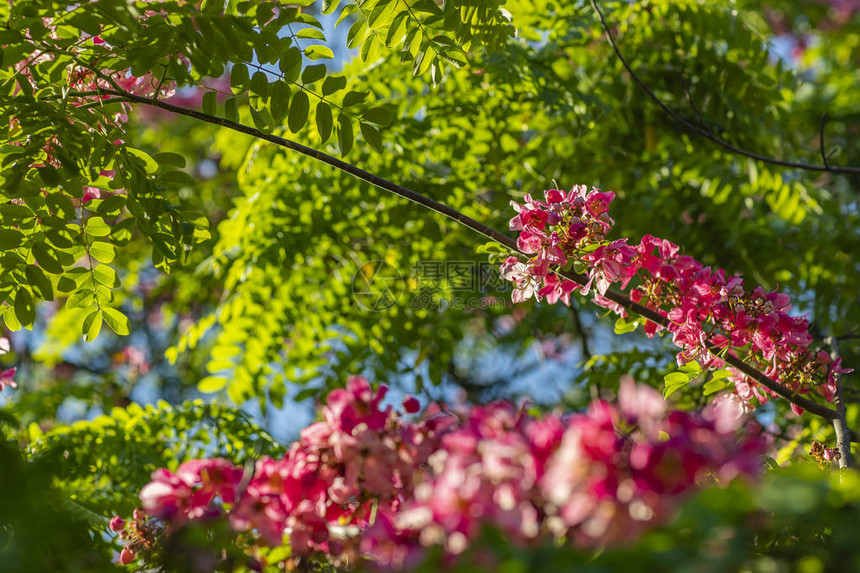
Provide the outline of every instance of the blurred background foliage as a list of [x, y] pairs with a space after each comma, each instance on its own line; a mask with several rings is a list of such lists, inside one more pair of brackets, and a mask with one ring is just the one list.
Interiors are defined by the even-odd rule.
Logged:
[[[614, 319], [579, 297], [570, 308], [531, 303], [515, 310], [478, 237], [459, 225], [317, 162], [236, 132], [139, 104], [121, 136], [162, 164], [96, 157], [92, 166], [129, 165], [126, 182], [142, 203], [166, 196], [158, 225], [127, 207], [111, 225], [116, 252], [111, 304], [130, 318], [129, 337], [104, 330], [94, 342], [82, 342], [80, 325], [91, 310], [54, 301], [38, 303], [30, 329], [8, 333], [13, 350], [0, 358], [3, 367], [17, 366], [18, 389], [2, 391], [4, 491], [21, 491], [0, 516], [0, 569], [27, 570], [17, 559], [53, 557], [21, 543], [39, 490], [54, 514], [41, 516], [69, 530], [56, 546], [69, 563], [39, 562], [35, 569], [93, 570], [103, 562], [106, 516], [131, 509], [151, 470], [204, 455], [221, 455], [239, 462], [264, 454], [277, 455], [311, 418], [314, 404], [356, 372], [423, 401], [531, 397], [541, 408], [580, 408], [596, 394], [611, 394], [623, 373], [659, 387], [675, 362], [670, 341], [612, 332]], [[321, 149], [505, 231], [512, 201], [556, 186], [593, 185], [616, 191], [614, 237], [658, 235], [682, 245], [684, 252], [757, 285], [791, 293], [797, 312], [809, 314], [816, 345], [836, 336], [847, 366], [858, 365], [858, 176], [780, 167], [730, 152], [686, 130], [648, 99], [612, 51], [588, 2], [537, 0], [426, 3], [414, 18], [377, 0], [366, 2], [304, 2], [275, 26], [258, 24], [268, 2], [227, 3], [235, 29], [225, 30], [218, 10], [208, 10], [215, 31], [192, 44], [181, 25], [198, 10], [196, 3], [157, 2], [176, 15], [176, 22], [136, 32], [119, 62], [147, 72], [187, 44], [190, 68], [166, 67], [180, 84], [170, 103], [220, 114]], [[636, 73], [673, 112], [725, 141], [764, 156], [816, 165], [860, 165], [860, 9], [849, 1], [653, 1], [599, 3], [620, 49]], [[858, 508], [843, 482], [815, 474], [804, 469], [770, 478], [763, 486], [702, 493], [667, 530], [648, 535], [634, 548], [591, 558], [553, 549], [530, 556], [512, 553], [508, 572], [570, 565], [587, 568], [698, 569], [707, 553], [712, 569], [829, 571], [858, 558], [845, 535]], [[776, 438], [774, 460], [786, 465], [814, 441], [833, 441], [829, 425], [795, 416], [780, 401], [761, 408], [757, 417]], [[6, 94], [1, 102], [4, 116], [48, 110], [47, 126], [63, 113], [56, 105]], [[128, 2], [98, 0], [92, 14], [129, 31]], [[11, 18], [65, 9], [66, 3], [40, 0], [0, 9]], [[704, 404], [701, 389], [693, 385], [671, 397], [682, 408]], [[4, 267], [4, 278], [29, 291], [34, 285]], [[368, 302], [361, 293], [370, 285], [390, 298]], [[859, 393], [856, 374], [844, 378], [849, 400]], [[38, 188], [49, 184], [42, 172], [25, 184]], [[175, 226], [190, 222], [196, 231], [193, 240]], [[851, 404], [848, 421], [857, 428], [858, 408]], [[15, 191], [7, 185], [3, 200], [14, 204]], [[77, 134], [62, 134], [71, 149]], [[231, 34], [226, 46], [210, 40]], [[68, 24], [91, 30], [91, 21]]]

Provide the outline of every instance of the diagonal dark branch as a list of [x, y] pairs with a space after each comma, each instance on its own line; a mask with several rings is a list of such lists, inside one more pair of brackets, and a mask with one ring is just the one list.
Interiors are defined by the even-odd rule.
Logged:
[[636, 83], [654, 103], [676, 122], [688, 130], [736, 154], [766, 163], [796, 169], [812, 171], [848, 174], [860, 174], [860, 167], [840, 166], [829, 165], [825, 159], [824, 165], [818, 165], [782, 160], [756, 153], [739, 147], [713, 134], [710, 130], [696, 125], [686, 120], [664, 103], [648, 86], [632, 68], [622, 54], [615, 41], [604, 17], [595, 0], [589, 0], [592, 7], [598, 17], [607, 40], [625, 69]]
[[[217, 125], [264, 140], [320, 161], [377, 187], [409, 200], [450, 218], [517, 253], [521, 253], [515, 240], [475, 220], [452, 208], [325, 153], [290, 140], [235, 122], [186, 108], [124, 92], [106, 91], [105, 93], [137, 103], [152, 106], [212, 124]], [[808, 411], [829, 420], [834, 419], [837, 414], [835, 410], [814, 402], [783, 386], [735, 356], [727, 354], [722, 359], [728, 364], [780, 396]], [[624, 295], [609, 289], [604, 296], [627, 310], [667, 328], [671, 322], [667, 318], [654, 311], [632, 301]], [[588, 281], [587, 276], [571, 271], [566, 271], [561, 274], [580, 285], [585, 285]], [[707, 343], [709, 350], [716, 355], [724, 350], [711, 343]]]

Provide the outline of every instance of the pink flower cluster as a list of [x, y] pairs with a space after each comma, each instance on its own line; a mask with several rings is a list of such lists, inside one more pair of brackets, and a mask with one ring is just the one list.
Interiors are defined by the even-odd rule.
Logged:
[[[175, 473], [161, 468], [139, 494], [145, 511], [172, 527], [192, 520], [225, 517], [235, 530], [255, 533], [260, 543], [280, 546], [286, 533], [294, 557], [318, 555], [335, 564], [352, 566], [367, 558], [386, 569], [399, 569], [419, 564], [428, 547], [441, 546], [452, 559], [463, 552], [487, 526], [501, 529], [513, 542], [525, 545], [563, 539], [588, 547], [627, 541], [670, 516], [682, 494], [704, 481], [723, 481], [757, 473], [764, 444], [755, 434], [736, 439], [737, 418], [726, 419], [715, 407], [701, 414], [668, 411], [658, 392], [627, 379], [621, 384], [618, 406], [597, 400], [585, 414], [534, 416], [505, 402], [447, 411], [433, 404], [414, 421], [381, 404], [386, 388], [373, 391], [365, 378], [352, 377], [345, 390], [334, 391], [322, 411], [323, 420], [308, 427], [282, 460], [260, 459], [251, 474], [219, 458], [182, 463]], [[404, 407], [415, 411], [417, 404], [408, 399]]]
[[164, 528], [146, 515], [140, 508], [134, 510], [132, 518], [127, 521], [118, 516], [113, 517], [109, 523], [109, 529], [117, 534], [125, 544], [119, 555], [119, 561], [122, 565], [126, 565], [136, 560], [140, 552], [150, 552], [155, 548], [157, 541], [164, 533]]
[[[510, 230], [519, 230], [518, 247], [522, 252], [533, 256], [526, 262], [512, 255], [501, 266], [501, 276], [514, 283], [513, 302], [521, 302], [531, 297], [553, 303], [561, 300], [568, 305], [570, 293], [578, 289], [583, 295], [596, 288], [595, 303], [626, 317], [626, 310], [604, 297], [608, 289], [615, 282], [624, 290], [632, 284], [630, 299], [670, 319], [668, 329], [681, 352], [677, 356], [679, 365], [696, 359], [704, 366], [722, 367], [725, 363], [708, 349], [709, 342], [744, 359], [770, 377], [797, 392], [808, 393], [813, 387], [830, 402], [834, 397], [838, 373], [850, 371], [841, 367], [841, 358], [832, 361], [826, 352], [812, 352], [807, 318], [792, 316], [789, 295], [775, 291], [768, 293], [758, 286], [751, 292], [745, 291], [742, 278], [729, 276], [721, 269], [715, 270], [680, 252], [680, 248], [669, 241], [648, 235], [637, 245], [629, 245], [626, 238], [608, 241], [605, 236], [614, 223], [607, 212], [615, 194], [579, 186], [566, 193], [556, 190], [545, 191], [545, 201], [537, 201], [526, 194], [524, 206], [511, 202], [518, 214], [510, 222]], [[739, 372], [734, 372], [735, 392], [749, 403], [767, 401], [771, 393], [759, 387]], [[557, 273], [570, 266], [587, 271], [588, 283], [582, 287]], [[661, 327], [649, 320], [644, 331], [652, 337]]]
[[[69, 90], [85, 92], [114, 89], [115, 85], [127, 92], [145, 97], [153, 97], [157, 90], [160, 97], [168, 97], [173, 94], [174, 84], [169, 81], [163, 83], [156, 77], [151, 74], [139, 77], [133, 75], [127, 70], [119, 71], [103, 70], [98, 73], [81, 66], [75, 66], [70, 69], [67, 78]], [[37, 49], [29, 56], [14, 65], [25, 81], [29, 82], [33, 88], [38, 89], [37, 79], [31, 68], [37, 64], [54, 61], [57, 53], [66, 53], [70, 48], [53, 47], [52, 42], [60, 39], [52, 18], [42, 18], [42, 24], [49, 30], [43, 40], [45, 46]], [[73, 49], [82, 52], [97, 46], [106, 46], [105, 41], [99, 36], [93, 36], [85, 41], [74, 44]], [[71, 103], [76, 106], [106, 98], [108, 96], [88, 95], [72, 99]], [[127, 116], [123, 113], [113, 118], [116, 124], [127, 122]], [[147, 11], [147, 17], [153, 15], [152, 11]]]
[[[65, 92], [69, 91], [68, 104], [77, 107], [107, 99], [109, 95], [98, 93], [104, 90], [113, 90], [117, 87], [126, 92], [145, 97], [170, 97], [174, 92], [174, 82], [169, 80], [163, 82], [150, 73], [140, 77], [132, 75], [129, 70], [94, 70], [78, 65], [69, 67], [65, 75]], [[57, 26], [51, 18], [42, 18], [42, 23], [49, 30], [42, 40], [44, 45], [34, 47], [33, 53], [13, 65], [18, 74], [19, 90], [26, 82], [32, 92], [46, 86], [39, 85], [39, 79], [43, 74], [33, 72], [36, 66], [55, 61], [58, 54], [82, 55], [87, 51], [104, 49], [105, 43], [99, 36], [89, 37], [70, 46], [61, 43], [53, 44], [60, 39], [56, 31]], [[128, 121], [128, 114], [131, 108], [129, 102], [120, 103], [119, 111], [110, 116], [102, 117], [93, 127], [106, 133], [108, 127], [120, 127]], [[45, 163], [59, 168], [56, 149], [59, 144], [56, 137], [50, 137], [42, 148], [46, 156]], [[100, 198], [100, 189], [85, 186], [82, 201], [85, 204], [94, 199]], [[114, 171], [106, 170], [101, 175], [112, 177]], [[155, 14], [148, 10], [144, 17]], [[13, 122], [13, 128], [17, 127], [17, 122]]]
[[754, 476], [758, 471], [765, 441], [752, 434], [735, 441], [733, 433], [739, 423], [710, 408], [702, 415], [666, 410], [666, 404], [658, 392], [648, 386], [637, 386], [629, 376], [620, 386], [617, 405], [596, 400], [585, 413], [562, 417], [552, 414], [537, 418], [504, 402], [474, 407], [461, 416], [456, 428], [443, 436], [439, 449], [429, 457], [426, 475], [402, 510], [393, 516], [384, 515], [365, 533], [362, 548], [377, 563], [389, 569], [412, 568], [420, 562], [424, 548], [441, 545], [452, 558], [467, 549], [487, 525], [501, 530], [505, 539], [522, 546], [563, 539], [581, 547], [596, 547], [634, 541], [642, 532], [670, 518], [683, 493], [707, 481], [725, 483], [740, 475]]
[[[422, 421], [407, 423], [389, 407], [380, 408], [387, 388], [374, 391], [363, 377], [350, 377], [346, 388], [333, 391], [322, 411], [323, 421], [307, 426], [282, 461], [265, 457], [257, 461], [252, 475], [245, 476], [243, 470], [221, 459], [196, 460], [182, 464], [175, 472], [160, 468], [140, 493], [141, 504], [148, 513], [174, 525], [189, 520], [225, 515], [236, 531], [255, 531], [267, 545], [280, 545], [287, 531], [293, 553], [300, 556], [319, 551], [336, 560], [353, 561], [358, 551], [358, 539], [346, 533], [365, 528], [376, 513], [396, 513], [403, 500], [411, 498], [417, 469], [437, 447], [438, 437], [454, 420], [448, 415], [426, 415]], [[408, 398], [403, 405], [408, 410], [417, 410], [417, 401]], [[240, 485], [247, 477], [247, 485], [239, 492]]]

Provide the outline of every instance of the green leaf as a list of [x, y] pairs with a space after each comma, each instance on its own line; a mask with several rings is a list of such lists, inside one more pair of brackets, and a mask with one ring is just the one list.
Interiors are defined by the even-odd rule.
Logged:
[[227, 380], [225, 377], [217, 376], [207, 376], [198, 383], [198, 391], [205, 394], [215, 393], [223, 389], [227, 384]]
[[248, 68], [244, 63], [235, 63], [232, 68], [230, 81], [232, 90], [234, 94], [240, 94], [247, 91], [250, 78]]
[[126, 203], [126, 196], [117, 194], [100, 201], [96, 209], [97, 212], [106, 217], [115, 217], [119, 215]]
[[54, 297], [53, 287], [51, 282], [40, 267], [33, 265], [26, 265], [25, 274], [31, 287], [36, 295], [43, 300], [52, 301]]
[[91, 236], [96, 237], [104, 237], [110, 235], [111, 229], [100, 216], [93, 216], [86, 220], [86, 233]]
[[271, 100], [270, 109], [272, 116], [277, 122], [281, 122], [286, 116], [288, 112], [291, 93], [289, 86], [284, 81], [280, 80], [272, 84], [271, 89]]
[[480, 254], [510, 254], [510, 250], [507, 248], [493, 241], [479, 245], [475, 251]]
[[326, 66], [322, 64], [307, 66], [302, 74], [302, 84], [311, 84], [325, 77], [327, 70]]
[[284, 76], [285, 81], [294, 82], [299, 78], [302, 67], [302, 54], [296, 47], [291, 47], [283, 54], [279, 62], [279, 68]]
[[330, 107], [326, 102], [321, 101], [317, 104], [316, 111], [316, 123], [321, 142], [324, 143], [330, 138], [333, 125], [333, 119]]
[[711, 380], [704, 384], [703, 389], [703, 393], [706, 397], [722, 390], [730, 386], [730, 382], [724, 379], [718, 379], [716, 380]]
[[393, 46], [395, 41], [403, 37], [406, 27], [408, 12], [404, 11], [396, 15], [390, 25], [389, 25], [385, 40], [385, 45], [389, 47]]
[[[339, 0], [323, 0], [322, 5], [322, 14], [328, 14], [334, 12], [339, 4]], [[272, 562], [277, 562], [276, 560]]]
[[208, 91], [203, 95], [202, 102], [202, 111], [207, 114], [213, 116], [217, 115], [217, 93], [213, 91]]
[[90, 246], [90, 255], [101, 263], [111, 263], [115, 257], [115, 247], [110, 243], [99, 241], [95, 241]]
[[24, 236], [20, 231], [13, 229], [4, 229], [0, 228], [0, 250], [10, 250], [21, 246]]
[[295, 402], [301, 402], [308, 399], [319, 395], [321, 391], [317, 388], [307, 388], [299, 392], [298, 392], [295, 398]]
[[77, 218], [77, 212], [71, 200], [63, 193], [58, 192], [49, 194], [45, 199], [45, 203], [53, 215], [65, 221], [71, 221]]
[[59, 185], [60, 181], [60, 177], [57, 169], [49, 167], [43, 167], [37, 169], [40, 176], [46, 187], [55, 187]]
[[105, 286], [110, 287], [118, 286], [118, 279], [116, 271], [111, 267], [103, 264], [99, 264], [92, 271], [94, 279], [99, 283]]
[[616, 321], [614, 330], [615, 334], [621, 334], [633, 332], [636, 330], [639, 324], [638, 320], [634, 319], [626, 318], [621, 317]]
[[268, 97], [268, 88], [269, 86], [266, 74], [261, 71], [257, 71], [253, 76], [250, 83], [250, 91], [263, 98]]
[[711, 380], [721, 380], [729, 377], [733, 374], [732, 370], [726, 368], [722, 368], [724, 369], [719, 369], [715, 371], [711, 374]]
[[680, 372], [673, 372], [664, 376], [664, 385], [665, 385], [663, 394], [664, 398], [667, 398], [688, 384], [690, 379], [689, 379], [687, 374]]
[[35, 216], [35, 213], [25, 205], [19, 205], [10, 203], [0, 205], [0, 214], [2, 217], [4, 224], [19, 224]]
[[14, 312], [5, 312], [3, 315], [4, 322], [7, 328], [11, 331], [18, 331], [23, 327], [16, 317]]
[[125, 151], [129, 154], [135, 157], [141, 161], [147, 174], [155, 174], [158, 170], [158, 165], [154, 159], [147, 153], [139, 149], [126, 146]]
[[338, 141], [342, 156], [346, 156], [352, 148], [354, 141], [354, 136], [353, 127], [350, 119], [346, 114], [341, 113], [338, 118]]
[[318, 29], [309, 27], [308, 28], [304, 28], [298, 31], [295, 35], [296, 38], [304, 38], [325, 41], [325, 37], [322, 31]]
[[263, 107], [258, 111], [252, 107], [249, 109], [255, 127], [261, 131], [266, 132], [270, 132], [275, 126], [275, 122], [271, 114], [267, 108]]
[[391, 121], [391, 113], [387, 108], [381, 107], [376, 107], [368, 110], [362, 115], [362, 119], [367, 122], [379, 126], [384, 127], [389, 125]]
[[239, 121], [238, 104], [237, 98], [229, 98], [225, 103], [225, 115], [226, 119], [235, 123]]
[[32, 325], [36, 317], [35, 305], [31, 294], [26, 288], [22, 287], [15, 292], [14, 310], [15, 315], [20, 324], [25, 327]]
[[322, 94], [326, 96], [341, 90], [346, 86], [347, 82], [346, 78], [343, 76], [327, 76], [322, 85]]
[[378, 130], [368, 123], [360, 122], [360, 130], [364, 138], [372, 147], [378, 151], [383, 151], [382, 139]]
[[154, 154], [153, 159], [161, 166], [173, 167], [181, 169], [186, 167], [186, 161], [185, 157], [179, 154], [170, 152], [162, 152]]
[[378, 51], [378, 44], [376, 34], [369, 34], [364, 40], [360, 48], [359, 54], [362, 61], [369, 61], [373, 59]]
[[106, 307], [102, 309], [104, 320], [111, 329], [118, 335], [128, 335], [130, 332], [128, 318], [121, 312], [112, 308]]
[[89, 288], [84, 288], [76, 291], [68, 298], [65, 304], [66, 308], [78, 308], [90, 306], [90, 301], [93, 297], [94, 293], [93, 289]]
[[82, 332], [87, 342], [91, 342], [96, 339], [101, 329], [102, 323], [102, 314], [101, 310], [95, 310], [86, 316], [82, 324]]
[[309, 109], [309, 99], [307, 95], [304, 91], [299, 91], [293, 98], [292, 103], [290, 107], [288, 119], [288, 128], [295, 134], [303, 128], [307, 121]]
[[367, 29], [367, 22], [363, 19], [357, 19], [351, 26], [347, 33], [346, 41], [348, 49], [356, 49], [364, 36]]
[[32, 249], [32, 253], [39, 266], [51, 273], [55, 274], [59, 274], [63, 272], [63, 267], [54, 248], [42, 242], [33, 243]]
[[343, 102], [343, 107], [350, 107], [361, 103], [367, 98], [368, 94], [367, 92], [353, 91], [348, 91], [344, 97]]
[[324, 45], [311, 45], [304, 49], [305, 56], [312, 60], [327, 59], [334, 59], [334, 54], [332, 49]]
[[176, 186], [195, 187], [197, 182], [192, 176], [184, 171], [169, 171], [159, 176], [159, 183], [168, 183]]

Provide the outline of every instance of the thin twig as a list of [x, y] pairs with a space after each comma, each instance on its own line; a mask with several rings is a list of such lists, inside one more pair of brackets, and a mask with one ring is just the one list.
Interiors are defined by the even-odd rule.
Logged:
[[825, 167], [829, 167], [828, 162], [828, 158], [825, 152], [825, 127], [829, 116], [825, 113], [822, 117], [820, 128], [819, 140], [820, 148], [820, 152], [822, 159], [823, 163]]
[[[109, 94], [220, 126], [267, 141], [315, 159], [382, 189], [409, 200], [450, 218], [515, 252], [520, 253], [516, 241], [452, 208], [325, 153], [273, 134], [266, 133], [246, 125], [161, 101], [156, 101], [126, 92], [112, 92], [105, 90]], [[829, 420], [833, 420], [837, 415], [836, 411], [806, 398], [773, 380], [761, 372], [727, 352], [722, 358], [728, 364], [778, 395], [808, 411]], [[670, 326], [669, 319], [652, 310], [632, 301], [624, 295], [612, 290], [607, 290], [604, 297], [624, 308], [665, 328]], [[584, 287], [588, 282], [587, 276], [571, 271], [564, 271], [561, 275]], [[715, 355], [721, 354], [723, 349], [708, 341], [707, 349]]]
[[703, 117], [695, 103], [689, 90], [685, 87], [683, 87], [684, 92], [687, 97], [689, 103], [691, 108], [694, 112], [699, 120], [702, 127], [707, 130], [708, 133], [713, 133], [712, 131]]
[[644, 92], [653, 101], [668, 115], [675, 121], [690, 131], [736, 154], [766, 163], [791, 168], [811, 171], [854, 174], [860, 174], [860, 167], [840, 166], [818, 165], [782, 160], [762, 155], [739, 147], [688, 121], [679, 115], [661, 100], [634, 71], [622, 54], [613, 37], [604, 17], [595, 0], [589, 0], [591, 5], [598, 17], [608, 42], [625, 69]]
[[586, 361], [590, 360], [592, 356], [589, 346], [587, 336], [577, 308], [573, 303], [569, 307], [573, 321], [580, 338], [581, 349], [583, 356], [583, 360]]

